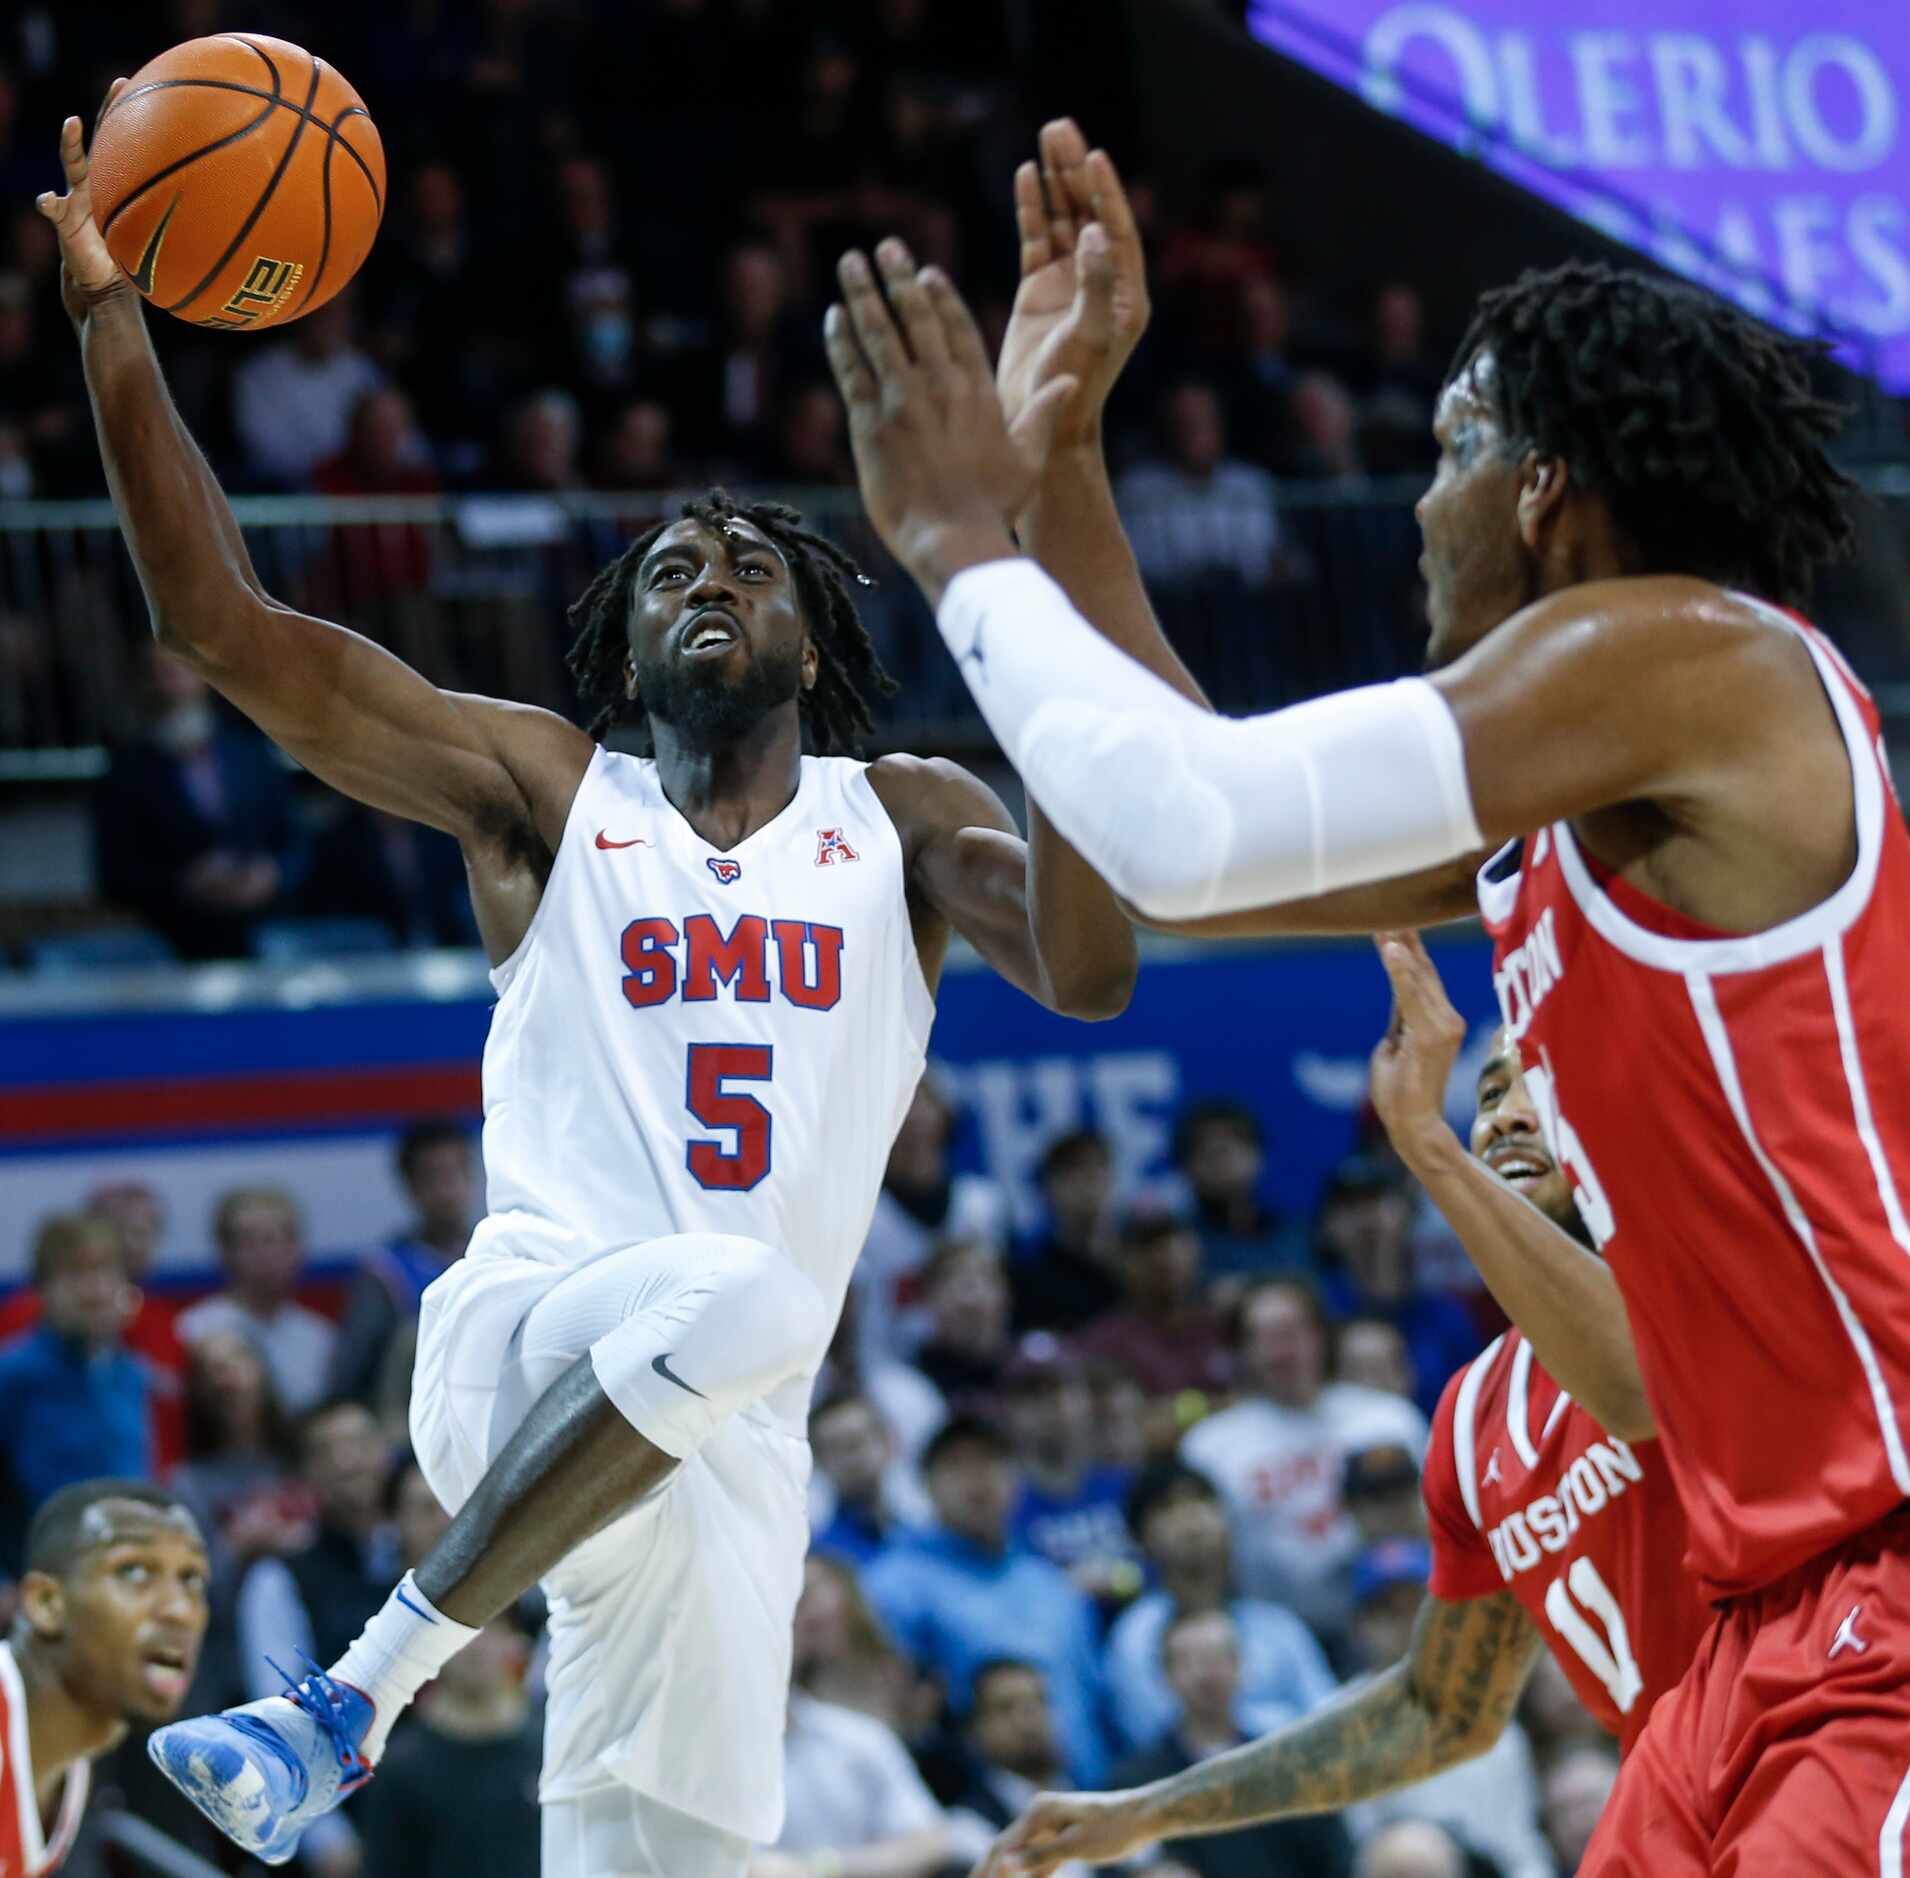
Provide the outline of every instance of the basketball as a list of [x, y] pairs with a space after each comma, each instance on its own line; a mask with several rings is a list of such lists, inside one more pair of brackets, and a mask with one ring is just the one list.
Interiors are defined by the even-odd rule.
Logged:
[[349, 282], [370, 251], [384, 210], [386, 175], [382, 142], [359, 95], [334, 68], [296, 45], [261, 34], [220, 34], [181, 43], [145, 65], [107, 109], [92, 140], [90, 179], [94, 217], [112, 254], [147, 299], [170, 314], [211, 329], [257, 330], [291, 321], [325, 303]]

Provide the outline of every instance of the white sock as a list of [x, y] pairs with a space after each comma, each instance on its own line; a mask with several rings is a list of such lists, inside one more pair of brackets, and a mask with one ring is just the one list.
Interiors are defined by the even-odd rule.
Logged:
[[446, 1662], [479, 1634], [477, 1630], [440, 1614], [417, 1586], [413, 1574], [407, 1573], [385, 1604], [328, 1674], [362, 1691], [375, 1704], [375, 1717], [361, 1750], [374, 1764], [380, 1757], [392, 1725], [424, 1685], [435, 1677]]

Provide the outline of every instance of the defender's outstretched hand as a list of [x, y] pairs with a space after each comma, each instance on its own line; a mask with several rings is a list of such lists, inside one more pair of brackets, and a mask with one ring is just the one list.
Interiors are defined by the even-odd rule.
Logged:
[[[36, 205], [54, 227], [59, 239], [63, 266], [62, 289], [67, 310], [76, 323], [82, 321], [90, 305], [120, 286], [125, 278], [93, 219], [89, 181], [89, 159], [80, 119], [70, 116], [61, 127], [60, 153], [68, 191], [63, 196], [47, 192], [38, 197]], [[120, 77], [112, 85], [101, 108], [101, 116], [129, 81]]]
[[965, 304], [940, 269], [917, 269], [905, 245], [891, 238], [877, 248], [881, 285], [866, 256], [852, 251], [839, 265], [844, 302], [829, 308], [824, 334], [831, 367], [848, 409], [850, 432], [865, 508], [883, 541], [934, 600], [959, 567], [1015, 553], [1007, 525], [1025, 500], [1049, 451], [1062, 403], [1076, 387], [1065, 373], [1051, 380], [1023, 407], [1011, 429], [1003, 414], [980, 335]]
[[1401, 1153], [1409, 1156], [1415, 1141], [1430, 1131], [1445, 1132], [1444, 1099], [1452, 1071], [1467, 1034], [1467, 1025], [1450, 1001], [1437, 971], [1416, 931], [1377, 933], [1374, 939], [1395, 994], [1389, 1030], [1373, 1052], [1370, 1068], [1370, 1095], [1377, 1114]]
[[1078, 386], [1061, 408], [1054, 440], [1057, 449], [1096, 441], [1107, 396], [1147, 326], [1150, 311], [1140, 233], [1115, 166], [1105, 150], [1091, 150], [1072, 118], [1047, 123], [1039, 135], [1040, 162], [1023, 162], [1013, 182], [1022, 274], [996, 372], [1003, 408], [1011, 423], [1044, 386], [1060, 375], [1074, 376]]
[[1134, 1792], [1039, 1794], [1010, 1827], [1000, 1835], [974, 1873], [972, 1878], [1042, 1878], [1072, 1860], [1093, 1867], [1141, 1850], [1161, 1836], [1145, 1824]]

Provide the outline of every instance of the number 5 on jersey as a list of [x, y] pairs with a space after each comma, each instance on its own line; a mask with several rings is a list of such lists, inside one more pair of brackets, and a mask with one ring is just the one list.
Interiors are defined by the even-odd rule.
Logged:
[[769, 1082], [772, 1078], [773, 1046], [693, 1042], [687, 1051], [686, 1108], [697, 1121], [733, 1136], [733, 1147], [718, 1140], [692, 1137], [686, 1147], [686, 1166], [702, 1188], [743, 1193], [755, 1187], [770, 1171], [772, 1158], [772, 1115], [756, 1096], [732, 1091], [727, 1085], [736, 1082]]

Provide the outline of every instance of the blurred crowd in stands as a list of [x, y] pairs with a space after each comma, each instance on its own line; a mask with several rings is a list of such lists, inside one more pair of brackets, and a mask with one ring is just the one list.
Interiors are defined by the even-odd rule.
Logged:
[[[1171, 1179], [1127, 1191], [1107, 1139], [1088, 1129], [1056, 1136], [1040, 1161], [1041, 1223], [1018, 1240], [1003, 1190], [953, 1159], [959, 1116], [931, 1077], [921, 1085], [895, 1146], [847, 1311], [813, 1396], [813, 1548], [795, 1628], [787, 1829], [755, 1878], [798, 1878], [875, 1847], [896, 1878], [960, 1873], [1036, 1788], [1149, 1780], [1301, 1716], [1404, 1653], [1430, 1570], [1419, 1481], [1431, 1410], [1445, 1382], [1501, 1324], [1448, 1233], [1368, 1120], [1303, 1221], [1268, 1207], [1269, 1146], [1250, 1108], [1204, 1099], [1178, 1117]], [[0, 1567], [16, 1570], [26, 1518], [59, 1485], [98, 1473], [159, 1475], [187, 1497], [212, 1541], [214, 1618], [191, 1706], [240, 1701], [276, 1686], [269, 1658], [334, 1657], [445, 1521], [405, 1448], [409, 1365], [423, 1288], [462, 1253], [481, 1201], [475, 1139], [460, 1122], [425, 1121], [394, 1144], [412, 1215], [383, 1243], [313, 1271], [295, 1196], [267, 1185], [225, 1192], [211, 1220], [223, 1281], [209, 1296], [146, 1280], [173, 1227], [166, 1195], [132, 1183], [100, 1187], [31, 1233], [32, 1284], [0, 1313]], [[1614, 1751], [1547, 1663], [1515, 1727], [1483, 1758], [1371, 1807], [1169, 1846], [1131, 1870], [1194, 1878], [1563, 1878], [1572, 1871], [1617, 1765]], [[494, 1627], [431, 1688], [364, 1799], [311, 1835], [303, 1867], [326, 1878], [533, 1872], [541, 1613], [526, 1607]], [[213, 1858], [220, 1850], [148, 1774], [136, 1739], [106, 1776], [128, 1804]]]

